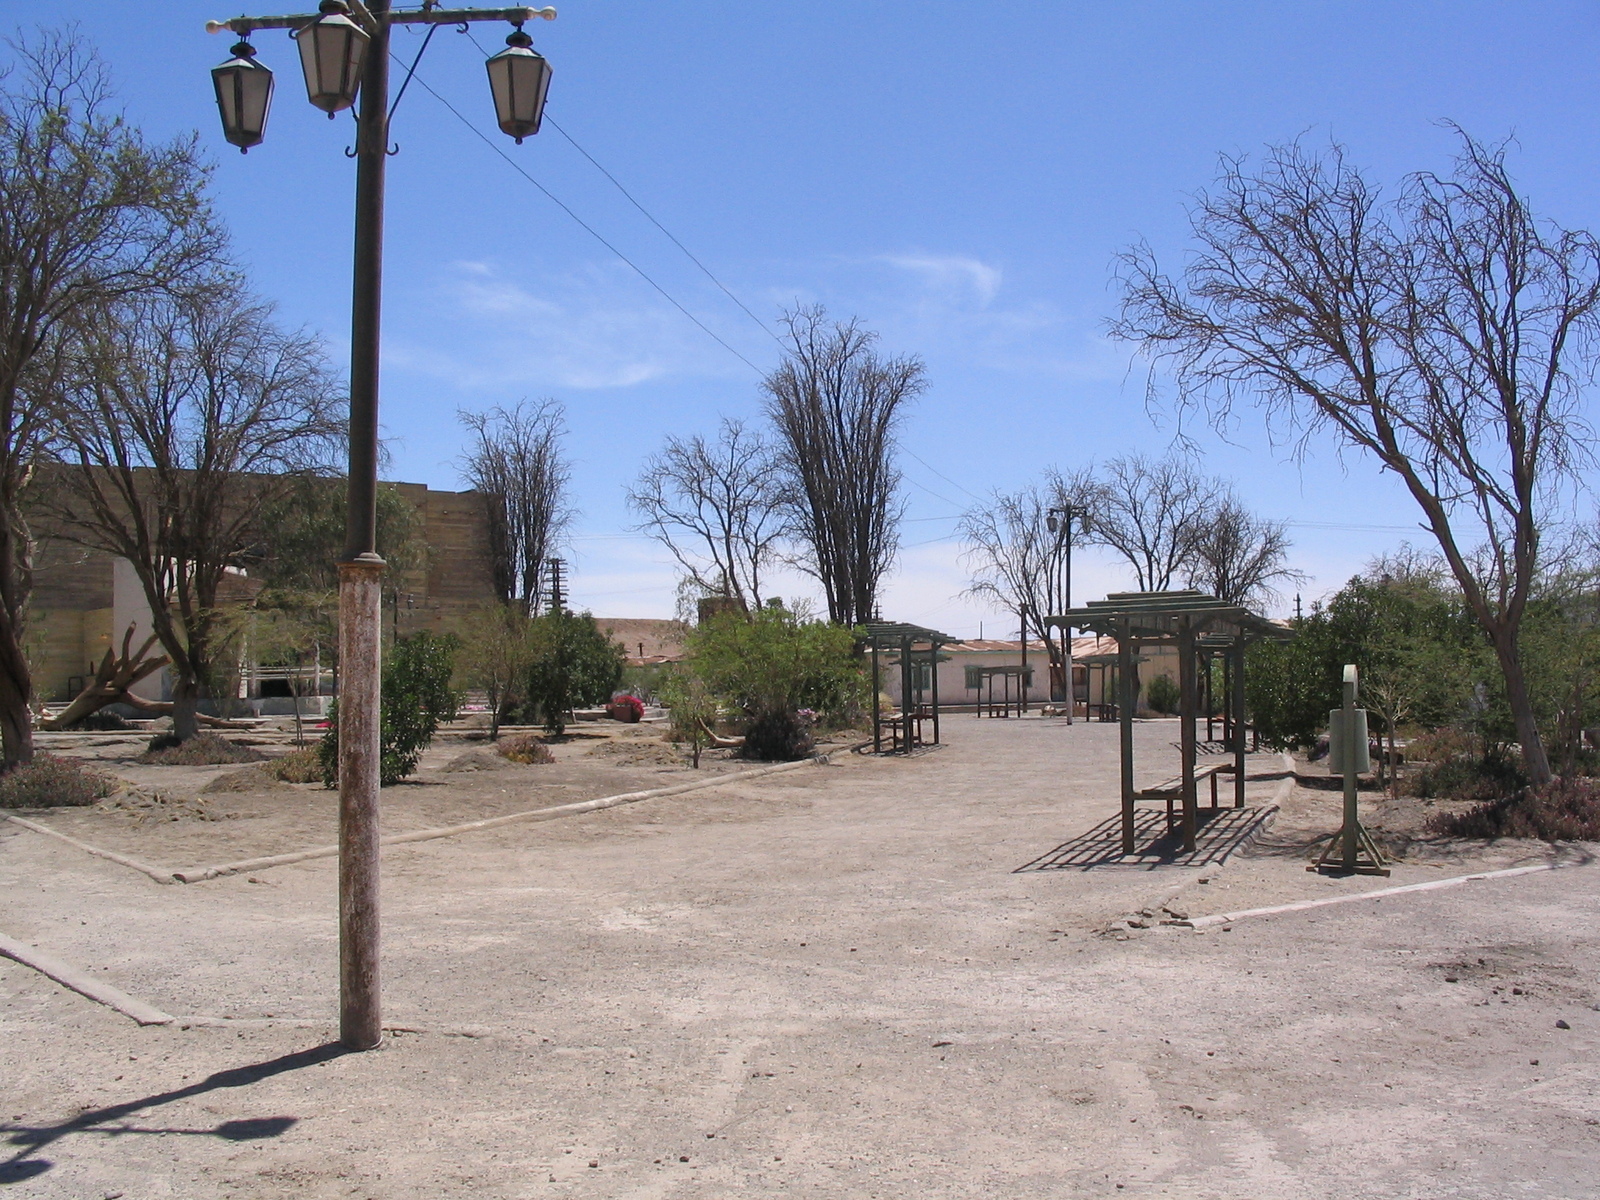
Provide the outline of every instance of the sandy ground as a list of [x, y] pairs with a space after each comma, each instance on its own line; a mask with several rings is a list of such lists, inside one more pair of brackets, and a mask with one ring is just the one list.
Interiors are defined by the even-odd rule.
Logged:
[[[0, 1192], [33, 1197], [678, 1197], [771, 1196], [1600, 1197], [1598, 889], [1586, 846], [1415, 844], [1390, 879], [1321, 877], [1304, 871], [1306, 851], [1337, 822], [1338, 793], [1294, 788], [1270, 829], [1252, 823], [1283, 786], [1278, 756], [1253, 758], [1247, 810], [1221, 809], [1191, 859], [1156, 847], [1132, 862], [1106, 862], [1116, 791], [1114, 726], [949, 719], [946, 748], [905, 761], [859, 758], [576, 817], [391, 848], [385, 856], [386, 1021], [399, 1029], [380, 1052], [344, 1055], [330, 1045], [336, 986], [335, 866], [326, 860], [171, 887], [11, 824], [0, 824], [0, 928], [172, 1013], [242, 1019], [238, 1026], [143, 1027], [0, 959]], [[148, 862], [217, 859], [253, 820], [274, 849], [326, 840], [303, 790], [219, 796], [248, 818], [137, 824], [116, 813], [45, 817], [100, 845], [120, 836]], [[573, 754], [554, 765], [386, 793], [394, 821], [427, 818], [411, 797], [432, 792], [456, 815], [605, 794], [680, 776]], [[1195, 929], [1159, 924], [1161, 906], [1193, 915], [1347, 893], [1544, 860], [1570, 868]], [[1175, 722], [1138, 725], [1142, 785], [1173, 773]]]

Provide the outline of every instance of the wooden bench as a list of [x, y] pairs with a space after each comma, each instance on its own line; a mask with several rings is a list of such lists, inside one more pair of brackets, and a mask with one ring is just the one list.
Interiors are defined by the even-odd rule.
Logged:
[[[1181, 799], [1183, 780], [1181, 775], [1155, 786], [1135, 791], [1134, 800], [1162, 800], [1166, 801], [1169, 829], [1174, 826], [1175, 814], [1175, 804]], [[1197, 791], [1202, 781], [1209, 780], [1210, 788], [1210, 808], [1218, 809], [1218, 775], [1234, 773], [1234, 763], [1226, 762], [1197, 766], [1194, 773]]]

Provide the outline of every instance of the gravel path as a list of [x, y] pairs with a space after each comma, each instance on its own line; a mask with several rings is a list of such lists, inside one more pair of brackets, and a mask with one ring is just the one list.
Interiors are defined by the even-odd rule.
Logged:
[[[1415, 882], [1549, 855], [1521, 844], [1397, 864], [1392, 880], [1320, 878], [1272, 836], [1225, 864], [1062, 865], [1061, 853], [1115, 813], [1115, 727], [952, 718], [945, 749], [902, 762], [861, 758], [569, 819], [390, 849], [385, 862], [386, 1020], [402, 1028], [379, 1053], [342, 1056], [327, 1048], [335, 984], [334, 867], [329, 861], [169, 888], [14, 826], [0, 825], [0, 932], [42, 948], [169, 1012], [245, 1019], [238, 1026], [141, 1027], [0, 959], [0, 1111], [10, 1142], [0, 1193], [45, 1197], [681, 1197], [770, 1196], [1597, 1197], [1600, 1097], [1594, 1057], [1600, 965], [1595, 867], [1585, 866], [1252, 920], [1202, 933], [1160, 923], [1160, 904], [1195, 914]], [[1175, 722], [1140, 724], [1141, 783], [1175, 766]], [[1336, 820], [1336, 792], [1292, 797], [1287, 828]], [[1279, 791], [1277, 757], [1253, 759], [1252, 810]]]

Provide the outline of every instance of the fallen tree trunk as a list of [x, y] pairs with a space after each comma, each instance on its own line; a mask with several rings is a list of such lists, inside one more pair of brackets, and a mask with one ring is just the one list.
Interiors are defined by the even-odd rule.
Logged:
[[[95, 676], [62, 712], [38, 722], [40, 730], [57, 731], [67, 728], [110, 704], [120, 703], [150, 716], [170, 716], [174, 707], [170, 701], [154, 701], [132, 694], [128, 689], [167, 665], [170, 659], [166, 655], [144, 658], [158, 638], [153, 634], [135, 651], [129, 652], [134, 627], [131, 623], [124, 635], [119, 658], [109, 646], [96, 672]], [[197, 719], [211, 728], [249, 729], [249, 724], [198, 714]]]

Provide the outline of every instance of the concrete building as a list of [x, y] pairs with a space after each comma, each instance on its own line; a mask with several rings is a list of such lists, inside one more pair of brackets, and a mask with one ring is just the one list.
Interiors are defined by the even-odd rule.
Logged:
[[[135, 626], [134, 647], [150, 632], [150, 611], [142, 588], [130, 564], [101, 552], [85, 549], [40, 529], [28, 644], [37, 697], [46, 702], [62, 702], [76, 695], [113, 642], [120, 646], [124, 629]], [[459, 628], [473, 610], [495, 599], [488, 530], [488, 511], [481, 493], [435, 491], [422, 484], [392, 484], [416, 509], [420, 537], [428, 549], [423, 563], [415, 570], [385, 580], [385, 627], [403, 635], [426, 629], [441, 632]], [[254, 711], [292, 711], [289, 686], [282, 670], [259, 670], [248, 660], [239, 665], [240, 696]], [[245, 570], [230, 580], [226, 600], [246, 603], [261, 587]], [[149, 699], [164, 699], [171, 693], [166, 671], [151, 676], [135, 690]], [[322, 691], [327, 691], [332, 679], [324, 675]], [[321, 711], [321, 701], [307, 707]]]
[[[991, 691], [988, 676], [992, 676], [992, 695], [998, 704], [1005, 684], [1000, 668], [1022, 669], [1024, 657], [1020, 640], [972, 639], [943, 645], [937, 674], [940, 709], [975, 706], [986, 701]], [[1072, 639], [1074, 694], [1079, 716], [1087, 712], [1098, 714], [1102, 706], [1115, 703], [1115, 674], [1107, 665], [1114, 664], [1117, 651], [1116, 639], [1087, 636]], [[1041, 639], [1027, 642], [1027, 696], [1030, 706], [1050, 703], [1050, 693], [1047, 646]], [[1157, 674], [1176, 680], [1177, 662], [1175, 648], [1157, 646], [1141, 648], [1138, 668], [1142, 691]], [[897, 706], [901, 703], [899, 669], [885, 667], [882, 672], [883, 690]], [[926, 703], [930, 691], [925, 662], [917, 685]], [[1018, 698], [1019, 682], [1014, 675], [1009, 683], [1011, 699]]]

